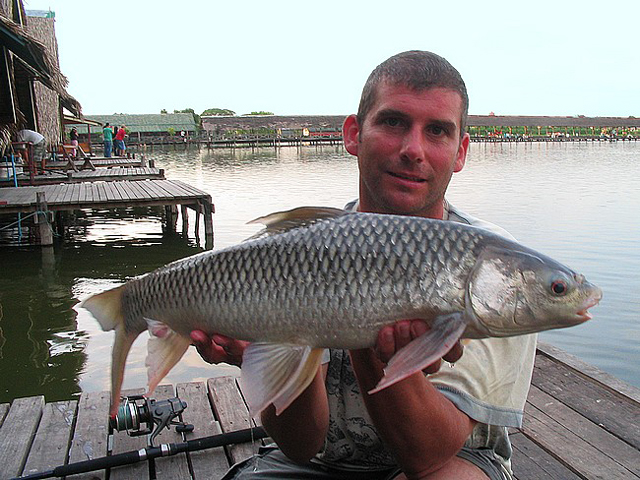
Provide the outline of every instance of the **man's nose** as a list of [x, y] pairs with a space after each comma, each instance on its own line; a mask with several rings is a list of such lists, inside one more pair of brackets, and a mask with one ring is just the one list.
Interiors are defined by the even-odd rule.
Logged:
[[412, 128], [406, 132], [403, 138], [400, 154], [403, 159], [416, 162], [420, 162], [425, 160], [424, 143], [424, 137], [422, 131], [417, 128]]

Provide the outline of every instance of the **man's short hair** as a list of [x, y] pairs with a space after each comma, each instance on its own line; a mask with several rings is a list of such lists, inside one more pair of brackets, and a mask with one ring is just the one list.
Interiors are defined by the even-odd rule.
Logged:
[[375, 68], [368, 78], [363, 89], [357, 115], [358, 121], [362, 126], [376, 99], [378, 87], [382, 82], [387, 82], [393, 85], [402, 85], [418, 91], [427, 90], [433, 88], [444, 88], [452, 90], [460, 94], [462, 100], [461, 127], [460, 135], [463, 135], [466, 127], [469, 101], [466, 86], [459, 72], [445, 59], [431, 52], [423, 51], [407, 51], [393, 56], [386, 60]]

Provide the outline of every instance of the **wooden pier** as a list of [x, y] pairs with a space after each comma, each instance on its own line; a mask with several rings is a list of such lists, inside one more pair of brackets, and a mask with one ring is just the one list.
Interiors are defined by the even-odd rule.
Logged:
[[[148, 167], [132, 167], [128, 168], [98, 168], [94, 170], [82, 170], [78, 171], [68, 170], [65, 172], [61, 170], [52, 171], [45, 174], [34, 175], [32, 180], [28, 174], [17, 174], [17, 180], [18, 186], [39, 185], [50, 185], [62, 183], [74, 183], [104, 181], [133, 180], [165, 179], [164, 169]], [[4, 178], [0, 180], [0, 187], [10, 187], [15, 186], [13, 178]]]
[[205, 232], [207, 248], [213, 248], [213, 219], [214, 207], [210, 194], [177, 180], [151, 179], [153, 180], [97, 182], [65, 183], [50, 185], [11, 187], [0, 188], [0, 214], [8, 214], [19, 213], [29, 215], [33, 214], [40, 232], [41, 244], [52, 244], [51, 233], [56, 222], [59, 231], [62, 224], [60, 212], [84, 209], [110, 209], [132, 207], [161, 206], [165, 207], [167, 223], [171, 228], [175, 228], [178, 205], [182, 208], [183, 232], [187, 233], [188, 225], [187, 207], [196, 211], [196, 222], [195, 233], [198, 238], [200, 215], [204, 216]]
[[117, 168], [132, 167], [141, 167], [146, 166], [144, 158], [111, 157], [88, 157], [85, 159], [54, 161], [47, 161], [46, 168], [52, 170], [56, 169], [67, 170], [74, 170], [73, 166], [77, 170], [81, 170], [87, 160], [88, 160], [93, 167]]
[[[512, 463], [516, 480], [640, 479], [640, 389], [630, 386], [558, 349], [544, 344], [539, 346], [532, 387], [527, 402], [523, 427], [510, 432], [514, 453]], [[79, 400], [46, 403], [42, 396], [16, 399], [10, 404], [0, 404], [0, 480], [52, 469], [56, 466], [146, 447], [146, 437], [129, 437], [123, 432], [110, 432], [108, 422], [109, 392], [89, 392], [81, 395]], [[178, 442], [246, 428], [254, 424], [234, 377], [211, 378], [205, 383], [190, 383], [160, 386], [152, 396], [158, 400], [177, 396], [188, 403], [182, 420], [195, 426], [194, 432], [180, 434], [165, 429], [155, 444]], [[133, 465], [68, 477], [73, 480], [88, 479], [148, 479], [152, 470], [158, 479], [217, 479], [234, 463], [253, 454], [263, 442], [255, 441], [153, 460]], [[140, 390], [126, 393], [137, 394]]]

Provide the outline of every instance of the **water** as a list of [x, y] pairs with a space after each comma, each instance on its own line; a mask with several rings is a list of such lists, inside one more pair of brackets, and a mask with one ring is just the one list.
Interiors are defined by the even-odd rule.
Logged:
[[[572, 266], [604, 289], [604, 300], [593, 311], [595, 319], [581, 326], [541, 334], [541, 338], [640, 388], [637, 367], [640, 363], [640, 262], [640, 144], [604, 143], [586, 144], [472, 144], [466, 168], [454, 176], [448, 199], [469, 213], [504, 226], [522, 242]], [[84, 212], [62, 242], [49, 249], [2, 245], [0, 255], [0, 403], [21, 396], [44, 394], [48, 401], [70, 398], [82, 390], [91, 391], [108, 389], [112, 333], [102, 332], [93, 318], [77, 304], [89, 295], [176, 259], [202, 251], [204, 240], [197, 241], [193, 232], [194, 218], [190, 219], [189, 237], [163, 231], [157, 210], [142, 210], [116, 212]], [[342, 206], [357, 195], [357, 162], [340, 147], [323, 147], [244, 150], [158, 151], [150, 153], [169, 178], [183, 180], [211, 194], [217, 210], [214, 217], [215, 249], [232, 245], [253, 234], [258, 227], [245, 222], [266, 213], [302, 205]], [[236, 367], [210, 366], [191, 350], [166, 379], [174, 383], [238, 373]], [[141, 335], [131, 351], [125, 379], [125, 388], [141, 387], [147, 382], [144, 364], [146, 335]]]

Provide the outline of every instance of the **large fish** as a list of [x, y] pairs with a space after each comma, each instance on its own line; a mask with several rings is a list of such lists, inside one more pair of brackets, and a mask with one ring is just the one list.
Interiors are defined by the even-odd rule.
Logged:
[[116, 330], [112, 356], [112, 415], [117, 409], [127, 355], [136, 337], [148, 327], [151, 333], [147, 359], [150, 393], [183, 355], [190, 344], [189, 332], [196, 329], [254, 342], [244, 351], [241, 380], [251, 411], [255, 414], [273, 402], [280, 413], [309, 385], [319, 365], [323, 348], [355, 349], [374, 346], [379, 329], [402, 319], [424, 319], [432, 328], [395, 354], [375, 392], [425, 368], [448, 351], [457, 339], [513, 336], [579, 324], [592, 317], [586, 310], [598, 303], [602, 295], [600, 289], [563, 265], [520, 244], [480, 228], [452, 222], [405, 216], [345, 212], [341, 210], [304, 207], [254, 220], [267, 225], [266, 233], [224, 250], [210, 251], [176, 261], [106, 292], [93, 295], [83, 303], [105, 330]]

